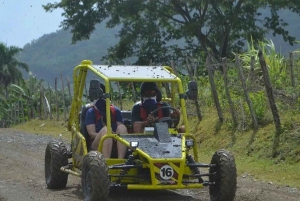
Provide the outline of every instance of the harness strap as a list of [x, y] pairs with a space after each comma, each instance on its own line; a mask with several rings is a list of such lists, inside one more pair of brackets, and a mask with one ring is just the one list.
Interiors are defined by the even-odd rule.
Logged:
[[[111, 122], [114, 123], [116, 122], [116, 111], [114, 105], [110, 105], [111, 117]], [[95, 106], [91, 106], [94, 108], [95, 116], [96, 116], [95, 123], [96, 125], [96, 122], [100, 120], [103, 116], [98, 109], [97, 110]]]
[[[95, 120], [95, 126], [97, 123], [97, 121], [101, 120], [101, 119], [103, 116], [97, 108], [94, 105], [92, 106], [96, 117]], [[110, 105], [111, 117], [111, 122], [114, 123], [116, 122], [116, 111], [114, 105]], [[92, 139], [88, 138], [90, 142], [90, 146], [93, 143], [94, 139]]]
[[[140, 116], [143, 121], [146, 121], [147, 119], [148, 114], [147, 113], [145, 108], [140, 104], [141, 108], [140, 106]], [[158, 117], [159, 119], [164, 117], [163, 112], [162, 110], [158, 110]], [[161, 108], [162, 106], [162, 104], [161, 103], [157, 103], [157, 108]]]

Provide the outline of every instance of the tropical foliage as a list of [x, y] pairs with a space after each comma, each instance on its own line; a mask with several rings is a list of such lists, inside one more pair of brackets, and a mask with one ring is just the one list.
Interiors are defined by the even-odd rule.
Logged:
[[[284, 0], [279, 0], [275, 1], [267, 0], [263, 1], [259, 0], [247, 1], [242, 0], [228, 1], [200, 1], [196, 0], [180, 1], [167, 1], [153, 0], [149, 1], [131, 0], [122, 1], [86, 0], [79, 1], [65, 0], [54, 3], [49, 3], [43, 7], [48, 11], [52, 11], [55, 9], [63, 9], [63, 15], [65, 18], [61, 24], [64, 29], [71, 29], [73, 43], [90, 38], [90, 34], [95, 30], [95, 25], [99, 23], [107, 20], [106, 24], [108, 28], [119, 26], [122, 27], [117, 35], [120, 39], [117, 44], [109, 49], [109, 53], [105, 58], [111, 61], [120, 62], [124, 59], [130, 57], [137, 57], [137, 64], [162, 63], [166, 63], [172, 60], [177, 61], [185, 61], [186, 56], [200, 57], [211, 52], [219, 60], [223, 57], [230, 57], [232, 52], [240, 52], [243, 48], [247, 40], [251, 38], [256, 42], [263, 40], [265, 35], [270, 31], [274, 36], [279, 35], [291, 44], [295, 43], [295, 38], [291, 36], [286, 29], [287, 23], [283, 20], [279, 14], [279, 10], [286, 9], [296, 14], [300, 14], [300, 7], [297, 0], [293, 0], [288, 3]], [[182, 46], [178, 45], [178, 41], [184, 42]], [[262, 15], [264, 8], [266, 12]]]
[[8, 91], [10, 95], [8, 99], [5, 99], [3, 95], [0, 94], [0, 120], [4, 120], [7, 127], [12, 124], [16, 124], [36, 118], [57, 118], [56, 113], [61, 116], [63, 109], [63, 97], [67, 106], [70, 106], [70, 98], [67, 93], [63, 94], [61, 89], [56, 91], [50, 87], [46, 87], [44, 80], [38, 78], [30, 72], [29, 77], [26, 79], [19, 85], [13, 84], [9, 84]]
[[19, 68], [23, 69], [27, 71], [28, 71], [28, 65], [16, 59], [17, 54], [19, 54], [22, 50], [22, 49], [15, 46], [13, 46], [7, 47], [4, 43], [0, 43], [0, 86], [4, 87], [6, 93], [5, 97], [7, 100], [8, 96], [8, 86], [12, 83], [19, 83], [23, 81], [22, 73], [21, 72]]
[[[13, 123], [19, 123], [37, 116], [41, 117], [42, 110], [44, 110], [43, 105], [48, 106], [48, 112], [50, 112], [50, 106], [47, 97], [51, 92], [53, 97], [55, 93], [51, 89], [46, 92], [47, 93], [43, 92], [44, 84], [44, 80], [39, 79], [30, 72], [29, 71], [29, 67], [27, 64], [16, 59], [17, 55], [22, 51], [22, 49], [14, 46], [7, 47], [4, 43], [0, 43], [0, 110], [0, 120], [4, 120], [6, 125], [9, 125]], [[25, 72], [29, 72], [28, 79], [23, 79], [22, 69], [24, 73]], [[68, 98], [65, 103], [70, 104], [70, 100]], [[59, 110], [61, 110], [61, 101], [58, 105], [60, 106]], [[58, 95], [61, 95], [61, 92], [58, 91]]]

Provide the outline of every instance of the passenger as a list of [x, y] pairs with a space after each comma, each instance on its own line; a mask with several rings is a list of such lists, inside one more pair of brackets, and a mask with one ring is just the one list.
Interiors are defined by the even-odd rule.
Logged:
[[[156, 83], [152, 82], [144, 82], [143, 84], [142, 82], [140, 89], [141, 103], [139, 104], [135, 104], [132, 109], [132, 120], [133, 132], [136, 133], [143, 133], [145, 127], [151, 126], [161, 118], [171, 116], [169, 117], [175, 118], [177, 115], [179, 119], [180, 114], [179, 110], [175, 110], [171, 114], [170, 109], [166, 108], [156, 112], [156, 116], [150, 113], [159, 107], [170, 106], [169, 104], [162, 102], [161, 101], [161, 93]], [[178, 129], [178, 132], [185, 132], [184, 126], [182, 126], [182, 127]], [[140, 111], [142, 110], [143, 112]]]
[[[107, 134], [106, 117], [106, 102], [104, 98], [98, 98], [95, 103], [94, 106], [89, 108], [86, 113], [85, 120], [85, 125], [91, 141], [91, 150], [98, 150], [98, 146], [101, 138]], [[121, 112], [119, 108], [113, 105], [110, 106], [111, 114], [111, 120], [112, 132], [119, 134], [124, 134], [128, 133], [126, 127], [123, 123], [123, 118]], [[102, 153], [105, 158], [110, 158], [112, 153], [113, 145], [113, 139], [108, 137], [103, 144]], [[117, 141], [117, 146], [118, 158], [123, 159], [125, 156], [127, 148], [125, 145]], [[99, 82], [101, 90], [105, 93], [105, 86]]]

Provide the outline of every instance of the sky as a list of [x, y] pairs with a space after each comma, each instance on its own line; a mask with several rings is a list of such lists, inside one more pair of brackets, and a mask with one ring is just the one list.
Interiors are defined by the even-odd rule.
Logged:
[[62, 10], [56, 10], [52, 12], [47, 12], [43, 9], [42, 5], [49, 3], [59, 2], [61, 0], [0, 0], [0, 42], [4, 43], [8, 46], [17, 46], [23, 48], [24, 45], [31, 42], [33, 40], [37, 39], [45, 34], [55, 32], [61, 28], [59, 27], [60, 23], [63, 19], [62, 15], [61, 17]]

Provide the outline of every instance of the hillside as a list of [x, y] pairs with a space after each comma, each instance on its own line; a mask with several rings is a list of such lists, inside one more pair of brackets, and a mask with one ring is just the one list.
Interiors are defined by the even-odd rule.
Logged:
[[46, 34], [40, 38], [24, 46], [23, 51], [18, 57], [18, 59], [26, 63], [30, 66], [30, 70], [40, 79], [43, 79], [52, 84], [54, 83], [54, 79], [62, 74], [66, 77], [72, 77], [74, 67], [79, 64], [82, 60], [87, 59], [91, 60], [96, 63], [100, 63], [100, 59], [105, 55], [109, 47], [117, 43], [117, 39], [113, 36], [119, 31], [116, 29], [106, 29], [104, 24], [99, 24], [93, 34], [91, 34], [90, 40], [82, 41], [75, 44], [71, 44], [72, 35], [68, 32], [70, 31], [60, 30], [54, 33]]

